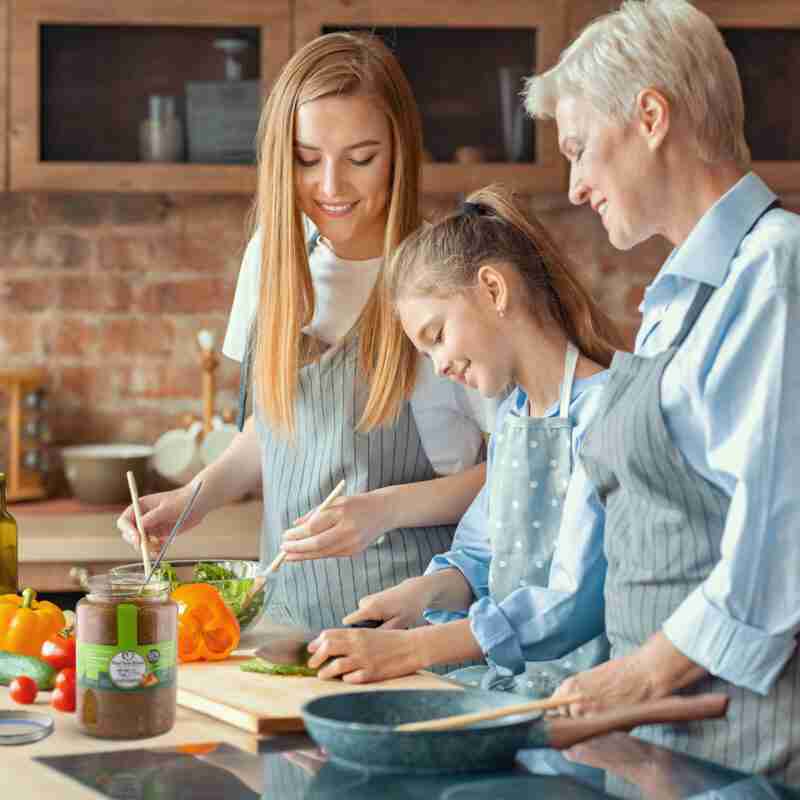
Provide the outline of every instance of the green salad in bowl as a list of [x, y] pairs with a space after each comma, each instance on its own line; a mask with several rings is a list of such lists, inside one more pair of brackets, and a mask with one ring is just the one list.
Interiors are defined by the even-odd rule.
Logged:
[[[253, 627], [262, 617], [265, 609], [265, 569], [257, 561], [243, 560], [189, 560], [181, 559], [162, 563], [152, 577], [170, 581], [171, 591], [181, 585], [193, 583], [208, 583], [216, 588], [239, 622], [241, 633]], [[117, 576], [143, 576], [143, 565], [139, 562], [112, 568], [111, 574]]]

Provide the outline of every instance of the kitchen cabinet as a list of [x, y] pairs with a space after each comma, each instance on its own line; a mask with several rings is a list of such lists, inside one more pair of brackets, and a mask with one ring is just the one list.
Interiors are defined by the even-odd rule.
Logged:
[[259, 54], [254, 74], [264, 92], [290, 55], [290, 0], [228, 0], [224, 3], [189, 3], [179, 0], [10, 0], [9, 32], [10, 36], [10, 186], [12, 190], [161, 192], [252, 193], [255, 187], [255, 165], [137, 162], [139, 125], [148, 114], [148, 95], [174, 95], [180, 104], [186, 81], [223, 81], [226, 55], [213, 45], [219, 38], [251, 37]]
[[568, 16], [567, 1], [498, 0], [489, 4], [472, 0], [432, 4], [423, 0], [375, 3], [370, 0], [297, 0], [295, 7], [294, 48], [298, 48], [323, 33], [338, 30], [368, 30], [382, 36], [394, 50], [409, 79], [422, 112], [425, 144], [430, 156], [423, 168], [423, 190], [428, 193], [464, 193], [499, 180], [526, 192], [561, 191], [566, 188], [566, 164], [558, 152], [555, 125], [551, 122], [531, 122], [524, 113], [519, 93], [523, 88], [522, 77], [552, 66], [566, 43]]
[[7, 117], [8, 101], [8, 73], [5, 67], [8, 63], [8, 0], [0, 0], [0, 66], [0, 116], [0, 189], [4, 189], [8, 184], [7, 172], [8, 162], [7, 156], [8, 152], [7, 143], [8, 121]]
[[700, 0], [696, 5], [715, 20], [735, 58], [741, 79], [745, 103], [745, 132], [751, 151], [754, 170], [776, 191], [797, 190], [800, 185], [800, 107], [792, 101], [795, 93], [794, 82], [800, 69], [800, 4], [793, 0], [773, 0], [769, 3], [751, 0]]
[[[112, 567], [137, 561], [137, 554], [121, 537], [116, 527], [116, 520], [121, 510], [82, 511], [78, 513], [60, 513], [49, 510], [57, 505], [74, 505], [76, 501], [50, 501], [25, 507], [12, 505], [10, 509], [17, 520], [19, 529], [19, 587], [30, 586], [41, 592], [81, 592], [88, 577], [107, 572]], [[259, 500], [233, 504], [210, 513], [200, 524], [187, 533], [177, 537], [168, 554], [169, 558], [258, 559], [262, 505]]]

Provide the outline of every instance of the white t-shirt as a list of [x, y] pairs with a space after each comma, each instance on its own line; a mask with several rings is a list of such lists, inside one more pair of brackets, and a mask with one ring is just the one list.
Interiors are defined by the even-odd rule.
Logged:
[[[476, 463], [482, 444], [481, 430], [490, 430], [494, 409], [492, 402], [486, 401], [475, 391], [435, 375], [429, 359], [420, 356], [417, 382], [410, 401], [412, 410], [425, 452], [438, 474], [452, 474]], [[315, 312], [312, 321], [305, 331], [330, 345], [334, 344], [351, 329], [368, 299], [381, 268], [382, 258], [359, 261], [347, 261], [339, 258], [320, 240], [310, 257], [309, 262], [315, 294]], [[258, 231], [245, 249], [223, 348], [224, 355], [241, 362], [244, 356], [247, 338], [255, 313], [259, 295], [262, 236]], [[307, 235], [314, 231], [307, 225]]]

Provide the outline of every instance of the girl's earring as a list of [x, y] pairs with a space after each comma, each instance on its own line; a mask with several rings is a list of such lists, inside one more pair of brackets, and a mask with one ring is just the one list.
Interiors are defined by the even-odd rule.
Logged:
[[498, 316], [502, 318], [505, 316], [505, 309], [503, 308], [498, 308]]

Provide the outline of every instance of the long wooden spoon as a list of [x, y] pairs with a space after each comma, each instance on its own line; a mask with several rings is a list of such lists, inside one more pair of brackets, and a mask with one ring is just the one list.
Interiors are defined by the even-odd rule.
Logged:
[[585, 698], [580, 695], [576, 694], [564, 696], [560, 698], [548, 698], [511, 705], [480, 712], [473, 712], [428, 720], [419, 722], [407, 723], [396, 726], [395, 730], [399, 732], [411, 732], [449, 730], [470, 726], [475, 723], [492, 720], [511, 715], [523, 714], [559, 708], [574, 703], [582, 702]]

